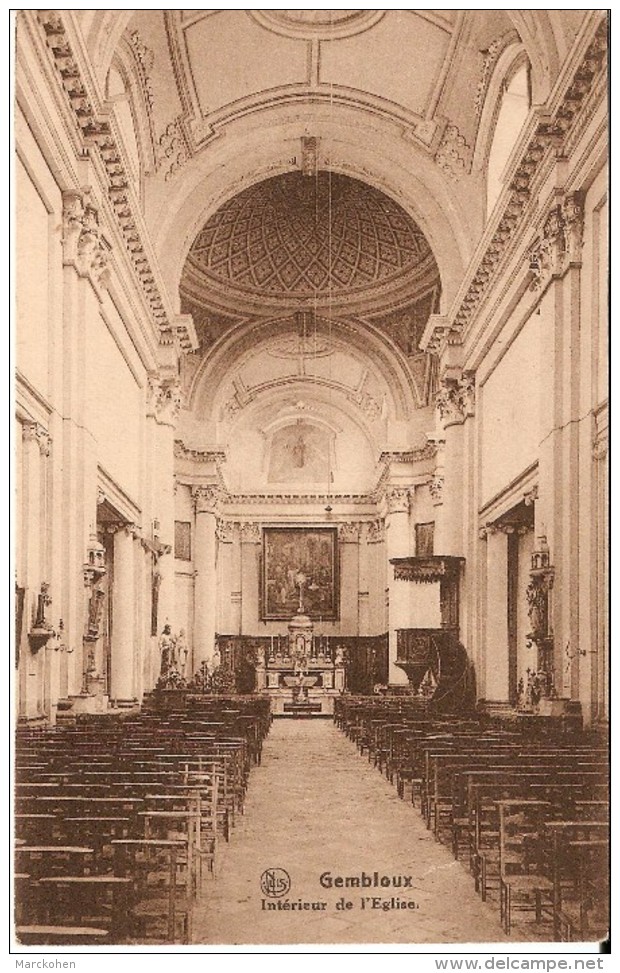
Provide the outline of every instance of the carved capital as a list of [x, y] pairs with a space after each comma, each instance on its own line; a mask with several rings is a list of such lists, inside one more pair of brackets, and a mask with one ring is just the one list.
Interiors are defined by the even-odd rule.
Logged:
[[442, 503], [443, 497], [444, 477], [441, 473], [436, 471], [429, 482], [428, 486], [432, 501], [434, 505], [438, 505]]
[[218, 487], [214, 485], [197, 486], [192, 489], [192, 496], [196, 513], [215, 513], [220, 499], [220, 491]]
[[219, 541], [223, 543], [233, 543], [235, 537], [236, 529], [238, 525], [236, 522], [218, 518], [216, 524], [216, 535]]
[[360, 535], [362, 524], [359, 522], [351, 522], [338, 525], [338, 534], [339, 540], [345, 543], [359, 543]]
[[532, 506], [539, 497], [538, 485], [534, 485], [529, 491], [525, 492], [523, 496], [524, 502], [526, 506]]
[[52, 441], [48, 431], [40, 424], [36, 422], [25, 422], [22, 428], [22, 434], [24, 442], [36, 442], [42, 456], [49, 456]]
[[458, 379], [444, 379], [436, 397], [436, 403], [442, 424], [444, 428], [464, 422], [467, 417], [474, 414], [475, 402], [475, 380], [473, 376], [468, 374]]
[[405, 513], [409, 513], [409, 508], [410, 492], [408, 488], [394, 487], [389, 487], [386, 492], [385, 496], [388, 514]]
[[383, 519], [378, 519], [371, 522], [368, 525], [367, 539], [368, 543], [379, 543], [385, 541], [385, 523]]
[[252, 522], [243, 522], [240, 524], [241, 542], [246, 543], [258, 544], [261, 540], [261, 532], [259, 524]]

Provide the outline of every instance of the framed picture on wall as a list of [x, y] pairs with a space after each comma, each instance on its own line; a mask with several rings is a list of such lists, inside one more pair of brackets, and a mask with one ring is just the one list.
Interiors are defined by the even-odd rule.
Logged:
[[262, 533], [261, 608], [261, 620], [290, 620], [300, 609], [312, 619], [334, 620], [338, 618], [338, 550], [337, 527], [265, 527]]

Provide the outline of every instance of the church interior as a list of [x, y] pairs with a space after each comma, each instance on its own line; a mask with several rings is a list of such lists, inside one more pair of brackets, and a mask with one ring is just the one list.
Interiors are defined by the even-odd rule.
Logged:
[[[608, 932], [608, 75], [608, 19], [604, 10], [31, 10], [15, 16], [15, 236], [15, 936], [20, 945], [600, 941]], [[445, 901], [457, 891], [463, 914], [446, 920]], [[344, 913], [335, 906], [344, 891], [353, 904]]]

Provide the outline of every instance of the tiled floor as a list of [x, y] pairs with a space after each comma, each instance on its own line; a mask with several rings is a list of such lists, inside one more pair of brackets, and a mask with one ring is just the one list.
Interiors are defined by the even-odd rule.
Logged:
[[[238, 822], [229, 845], [221, 849], [217, 879], [206, 878], [194, 918], [193, 942], [206, 944], [447, 943], [505, 942], [495, 903], [482, 903], [474, 891], [471, 877], [427, 831], [417, 810], [397, 797], [395, 789], [358, 753], [354, 745], [328, 721], [322, 720], [275, 720], [264, 748], [262, 765], [252, 770], [245, 815]], [[368, 876], [411, 876], [411, 888], [323, 888], [319, 876], [359, 876], [363, 871]], [[262, 893], [260, 876], [273, 869], [284, 869], [290, 877], [290, 890], [276, 899]], [[415, 902], [415, 907], [384, 909], [378, 901]], [[291, 908], [300, 902], [326, 904], [322, 910]], [[341, 900], [354, 903], [347, 911], [336, 906]], [[269, 911], [267, 903], [283, 906]]]

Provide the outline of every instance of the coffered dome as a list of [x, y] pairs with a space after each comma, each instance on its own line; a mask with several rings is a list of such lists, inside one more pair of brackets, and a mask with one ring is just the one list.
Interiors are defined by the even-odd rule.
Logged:
[[306, 299], [315, 295], [330, 296], [339, 299], [346, 295], [403, 281], [404, 277], [431, 277], [437, 275], [436, 264], [428, 243], [420, 229], [396, 202], [379, 191], [349, 176], [322, 171], [315, 177], [293, 172], [268, 179], [249, 188], [230, 200], [209, 219], [193, 243], [186, 268], [195, 283], [199, 277], [209, 285], [231, 287], [246, 295]]

